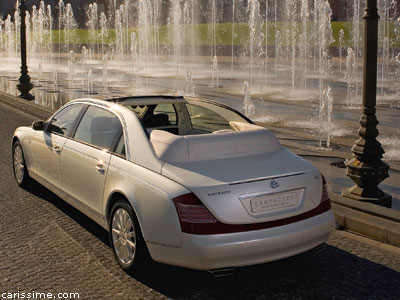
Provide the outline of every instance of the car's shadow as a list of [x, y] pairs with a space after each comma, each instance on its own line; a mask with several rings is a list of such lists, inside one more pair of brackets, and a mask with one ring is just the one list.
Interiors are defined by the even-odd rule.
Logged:
[[40, 198], [52, 204], [75, 221], [105, 244], [109, 246], [108, 232], [105, 230], [95, 222], [75, 208], [46, 188], [38, 183], [34, 182], [27, 188], [27, 191]]
[[[400, 293], [400, 273], [383, 265], [372, 262], [335, 247], [327, 245], [324, 251], [310, 253], [276, 262], [268, 263], [256, 266], [235, 269], [234, 274], [217, 278], [207, 272], [190, 270], [157, 263], [152, 263], [142, 271], [133, 275], [133, 279], [137, 280], [166, 296], [175, 299], [396, 299]], [[28, 191], [49, 202], [78, 223], [85, 229], [109, 247], [108, 233], [103, 228], [45, 188], [38, 185]]]

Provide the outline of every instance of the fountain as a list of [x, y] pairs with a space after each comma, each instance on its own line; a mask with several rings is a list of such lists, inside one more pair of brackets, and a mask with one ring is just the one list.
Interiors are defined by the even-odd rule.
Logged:
[[75, 75], [74, 77], [75, 71], [75, 54], [73, 50], [71, 50], [69, 51], [68, 60], [68, 65], [69, 69], [68, 78], [70, 86], [69, 86], [71, 89], [74, 79], [75, 81]]
[[[160, 11], [160, 4], [161, 6], [160, 0], [153, 0], [153, 17], [154, 21], [153, 22], [154, 26], [153, 30], [154, 38], [153, 36], [154, 46], [154, 63], [156, 63], [157, 59], [157, 57], [160, 53], [160, 25], [159, 21]], [[127, 19], [127, 26], [129, 26], [129, 22]]]
[[252, 118], [255, 114], [255, 107], [252, 101], [251, 96], [251, 89], [250, 85], [248, 81], [244, 81], [243, 86], [243, 90], [244, 98], [243, 105], [244, 113], [247, 117]]
[[53, 51], [52, 47], [53, 43], [53, 19], [52, 14], [51, 5], [48, 5], [47, 8], [47, 19], [46, 28], [48, 32], [47, 48], [46, 51], [49, 55], [51, 64], [53, 61]]
[[[213, 61], [215, 56], [217, 56], [217, 44], [216, 31], [217, 17], [217, 13], [216, 0], [210, 0], [210, 8], [211, 22], [208, 27], [209, 27], [209, 34], [211, 37], [211, 66], [213, 66]], [[252, 1], [254, 0], [250, 0], [248, 1]]]
[[[396, 82], [400, 82], [400, 53], [395, 57], [395, 61], [397, 65], [397, 67], [395, 72], [395, 76]], [[396, 97], [400, 97], [400, 85], [397, 85], [396, 93]]]
[[108, 92], [108, 73], [107, 58], [108, 60], [107, 55], [104, 55], [103, 57], [102, 74], [102, 83], [104, 88], [104, 92], [107, 96]]
[[319, 121], [321, 125], [320, 128], [320, 135], [319, 139], [320, 141], [320, 147], [324, 147], [322, 141], [325, 141], [325, 146], [327, 150], [331, 148], [330, 142], [332, 133], [332, 120], [333, 102], [333, 98], [331, 94], [331, 87], [327, 86], [323, 93], [319, 115]]
[[[17, 58], [20, 44], [19, 38], [20, 40], [20, 34], [19, 36], [20, 28], [20, 22], [21, 24], [19, 10], [17, 9], [14, 14], [14, 19], [15, 37], [14, 41], [15, 51], [15, 55]], [[18, 2], [17, 3], [18, 5]]]
[[97, 51], [98, 53], [98, 49], [95, 48], [98, 47], [98, 29], [97, 31], [98, 25], [98, 10], [97, 3], [92, 3], [94, 4], [89, 4], [89, 7], [87, 13], [87, 20], [86, 24], [88, 29], [90, 38], [90, 42], [93, 46], [93, 51]]
[[189, 95], [193, 96], [195, 95], [193, 79], [192, 72], [188, 71], [187, 70], [186, 83], [186, 94]]
[[357, 70], [356, 65], [357, 63], [355, 54], [352, 48], [348, 48], [347, 50], [346, 69], [345, 75], [345, 79], [347, 83], [347, 107], [354, 107], [355, 103], [356, 103], [357, 99], [354, 95], [356, 94], [356, 80]]
[[77, 24], [74, 15], [72, 7], [70, 3], [68, 3], [65, 8], [64, 13], [64, 15], [59, 18], [63, 21], [64, 35], [64, 41], [66, 49], [66, 53], [70, 51], [70, 47], [73, 42], [73, 39], [74, 35], [72, 30], [77, 27]]
[[309, 1], [307, 0], [302, 0], [301, 7], [301, 19], [302, 23], [301, 44], [301, 53], [300, 57], [302, 57], [303, 61], [303, 67], [304, 87], [304, 91], [308, 90], [307, 89], [307, 72], [308, 68], [309, 46], [309, 36], [308, 31], [309, 25], [308, 27], [309, 19]]
[[[235, 0], [232, 0], [232, 14], [231, 33], [231, 72], [233, 72], [234, 66], [234, 47], [235, 29]], [[268, 11], [268, 4], [266, 4], [266, 11]], [[268, 45], [267, 41], [266, 44]], [[267, 46], [266, 47], [267, 49]]]
[[0, 51], [3, 51], [3, 27], [4, 21], [2, 20], [0, 20]]
[[93, 73], [91, 69], [90, 68], [87, 74], [87, 93], [88, 95], [92, 95], [94, 94], [93, 85]]
[[385, 88], [384, 86], [387, 79], [387, 77], [389, 70], [390, 59], [389, 44], [389, 38], [385, 36], [383, 39], [382, 51], [381, 60], [381, 95], [384, 96], [385, 92]]
[[145, 62], [145, 76], [147, 76], [148, 72], [149, 55], [150, 43], [150, 38], [152, 19], [151, 12], [152, 12], [150, 0], [143, 0], [139, 2], [139, 41], [139, 50], [140, 60]]
[[83, 46], [81, 50], [82, 57], [81, 62], [82, 69], [82, 73], [86, 72], [87, 67], [87, 63], [89, 56], [89, 52], [87, 48], [85, 47], [87, 46]]
[[320, 22], [318, 30], [318, 41], [319, 39], [318, 47], [319, 69], [319, 89], [320, 93], [319, 108], [320, 112], [323, 105], [324, 91], [327, 87], [325, 82], [330, 72], [331, 65], [330, 60], [328, 53], [328, 48], [330, 44], [334, 42], [332, 31], [332, 28], [330, 23], [332, 12], [328, 0], [320, 0], [318, 7], [318, 14], [320, 18]]
[[340, 29], [339, 34], [339, 60], [340, 68], [340, 72], [342, 72], [342, 56], [344, 41], [344, 30], [342, 29]]
[[[31, 18], [30, 17], [30, 13], [28, 12], [26, 12], [25, 20], [26, 30], [26, 35], [27, 45], [33, 45], [32, 44], [31, 27], [31, 21], [30, 23]], [[30, 58], [35, 55], [34, 54], [32, 50], [32, 48], [31, 47], [27, 54], [28, 58]], [[28, 47], [29, 50], [29, 46]]]
[[100, 33], [101, 49], [101, 53], [104, 57], [106, 54], [106, 49], [105, 44], [106, 46], [106, 40], [108, 37], [108, 36], [107, 18], [104, 12], [103, 11], [100, 15]]
[[123, 61], [123, 52], [124, 48], [123, 43], [123, 29], [122, 16], [124, 8], [122, 4], [119, 9], [116, 10], [115, 15], [115, 33], [116, 37], [115, 46], [115, 50], [117, 59], [121, 62]]
[[14, 25], [11, 19], [11, 17], [9, 14], [7, 18], [5, 21], [5, 29], [6, 37], [5, 46], [8, 57], [16, 57], [15, 46]]
[[217, 56], [214, 56], [213, 63], [212, 72], [212, 87], [219, 87], [218, 67], [218, 61]]
[[264, 38], [262, 29], [263, 27], [263, 20], [260, 14], [260, 4], [258, 0], [249, 0], [247, 10], [249, 14], [249, 20], [248, 24], [249, 28], [249, 89], [251, 89], [253, 85], [253, 78], [254, 58], [261, 56], [261, 47], [263, 39]]
[[355, 63], [355, 67], [356, 69], [354, 74], [355, 80], [354, 79], [355, 88], [354, 86], [355, 95], [355, 99], [358, 99], [358, 75], [359, 71], [358, 64], [358, 60], [361, 55], [360, 44], [362, 43], [361, 36], [362, 38], [361, 31], [363, 29], [359, 28], [364, 25], [361, 22], [361, 0], [354, 0], [353, 4], [353, 8], [352, 27], [351, 31], [353, 39], [353, 49], [355, 57], [356, 62]]
[[[280, 32], [278, 29], [277, 24], [278, 26], [277, 19], [277, 1], [279, 0], [274, 0], [274, 28], [275, 44], [275, 48], [274, 52], [275, 60], [274, 70], [275, 80], [277, 79], [277, 72], [278, 58], [280, 52], [281, 54], [279, 47], [281, 39], [280, 38]], [[279, 31], [279, 36], [278, 34]]]
[[298, 9], [297, 4], [297, 0], [286, 0], [286, 7], [287, 17], [290, 22], [289, 24], [288, 22], [287, 37], [288, 54], [287, 56], [291, 58], [291, 68], [290, 66], [291, 74], [291, 82], [292, 92], [295, 92], [297, 69], [296, 55], [297, 51], [297, 38], [298, 34], [297, 29], [297, 11]]
[[172, 13], [172, 26], [173, 30], [172, 35], [172, 41], [174, 49], [174, 54], [173, 52], [175, 62], [176, 70], [176, 75], [178, 78], [180, 69], [182, 54], [181, 56], [183, 38], [182, 19], [182, 13], [180, 4], [181, 0], [172, 0], [171, 15]]
[[269, 9], [269, 5], [268, 1], [266, 1], [265, 6], [265, 23], [264, 21], [265, 27], [265, 35], [264, 33], [265, 41], [265, 57], [264, 61], [265, 71], [264, 69], [265, 75], [265, 84], [267, 79], [268, 65], [268, 47], [269, 31], [268, 33], [269, 25], [268, 27], [269, 22], [268, 15]]

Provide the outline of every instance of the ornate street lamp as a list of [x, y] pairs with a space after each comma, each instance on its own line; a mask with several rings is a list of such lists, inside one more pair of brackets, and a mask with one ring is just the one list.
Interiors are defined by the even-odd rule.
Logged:
[[363, 90], [363, 113], [360, 120], [359, 138], [352, 147], [353, 158], [347, 161], [347, 175], [357, 184], [350, 188], [342, 190], [342, 195], [348, 198], [377, 204], [390, 207], [392, 197], [388, 194], [384, 193], [378, 186], [385, 178], [389, 177], [388, 171], [390, 166], [381, 160], [384, 151], [381, 145], [376, 139], [379, 134], [377, 128], [378, 122], [376, 116], [376, 97], [377, 75], [377, 59], [378, 29], [378, 21], [379, 17], [377, 7], [377, 0], [367, 0], [364, 18], [365, 22], [364, 45]]
[[27, 9], [25, 5], [25, 0], [20, 0], [20, 5], [19, 5], [21, 25], [20, 28], [20, 37], [21, 59], [21, 75], [19, 79], [19, 83], [17, 87], [20, 92], [19, 98], [20, 97], [27, 100], [33, 100], [34, 96], [29, 92], [33, 88], [33, 84], [30, 81], [31, 78], [28, 74], [27, 58], [26, 47], [26, 29], [25, 18]]

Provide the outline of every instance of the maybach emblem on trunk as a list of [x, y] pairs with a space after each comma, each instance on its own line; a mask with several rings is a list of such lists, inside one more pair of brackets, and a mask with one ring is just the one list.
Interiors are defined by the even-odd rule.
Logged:
[[270, 184], [270, 188], [278, 188], [280, 186], [278, 182], [277, 181], [273, 179], [274, 180], [271, 180]]

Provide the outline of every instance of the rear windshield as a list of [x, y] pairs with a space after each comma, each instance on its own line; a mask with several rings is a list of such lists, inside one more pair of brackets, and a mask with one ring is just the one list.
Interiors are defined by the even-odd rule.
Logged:
[[203, 107], [191, 104], [186, 104], [187, 109], [189, 114], [193, 129], [201, 130], [203, 131], [212, 132], [225, 129], [230, 129], [229, 121], [224, 118], [218, 114], [211, 110]]

